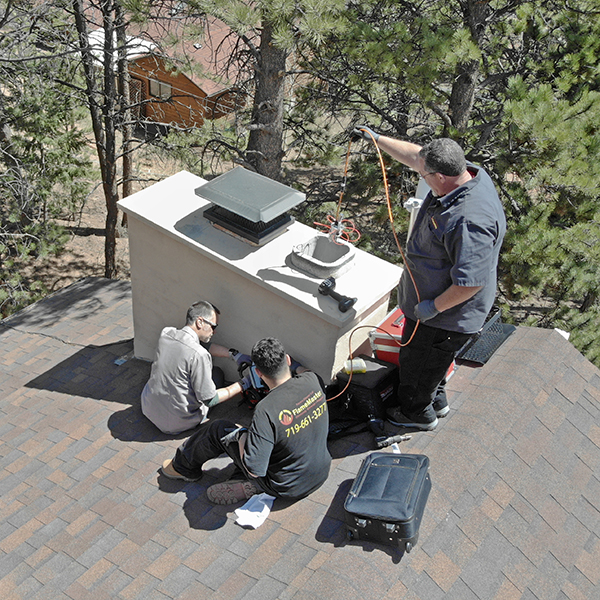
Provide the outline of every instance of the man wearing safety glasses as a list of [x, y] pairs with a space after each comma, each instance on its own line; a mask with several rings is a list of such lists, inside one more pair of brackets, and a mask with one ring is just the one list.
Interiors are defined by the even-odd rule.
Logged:
[[209, 408], [242, 392], [242, 382], [236, 382], [226, 387], [216, 387], [224, 385], [223, 375], [220, 369], [213, 369], [212, 356], [219, 357], [231, 356], [237, 362], [247, 356], [216, 344], [209, 344], [218, 323], [219, 310], [207, 301], [194, 302], [187, 311], [186, 324], [182, 329], [167, 326], [161, 332], [150, 378], [142, 391], [141, 400], [142, 413], [164, 433], [175, 434], [192, 428], [206, 420]]
[[448, 138], [434, 139], [423, 147], [409, 142], [378, 134], [366, 126], [357, 126], [352, 133], [353, 137], [371, 141], [398, 161], [418, 172], [431, 190], [424, 199], [407, 243], [404, 269], [398, 290], [398, 303], [406, 318], [399, 359], [400, 371], [397, 405], [387, 410], [388, 420], [395, 425], [431, 431], [438, 425], [438, 417], [447, 416], [449, 409], [444, 388], [445, 375], [456, 354], [474, 333], [480, 330], [494, 302], [496, 290], [498, 258], [506, 228], [504, 211], [491, 178], [483, 168], [467, 161], [460, 144]]

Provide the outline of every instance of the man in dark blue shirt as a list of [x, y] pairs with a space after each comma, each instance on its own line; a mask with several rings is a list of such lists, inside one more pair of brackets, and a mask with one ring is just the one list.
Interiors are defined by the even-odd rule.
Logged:
[[398, 302], [406, 318], [402, 342], [412, 341], [400, 349], [400, 381], [397, 406], [388, 410], [388, 419], [396, 425], [431, 430], [437, 426], [438, 417], [446, 416], [449, 410], [443, 386], [446, 373], [458, 351], [470, 337], [481, 328], [493, 304], [496, 290], [498, 257], [506, 228], [504, 212], [491, 178], [482, 168], [467, 162], [462, 149], [455, 141], [445, 138], [434, 140], [424, 147], [378, 134], [366, 127], [357, 127], [352, 134], [374, 142], [394, 158], [418, 172], [431, 189], [424, 200], [407, 243], [405, 268], [398, 289]]

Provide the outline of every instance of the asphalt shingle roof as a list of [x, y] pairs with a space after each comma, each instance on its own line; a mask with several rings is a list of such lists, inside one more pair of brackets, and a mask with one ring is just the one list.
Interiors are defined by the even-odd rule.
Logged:
[[[168, 481], [156, 471], [185, 436], [164, 436], [140, 414], [139, 397], [151, 365], [133, 358], [130, 283], [86, 278], [0, 323], [0, 597], [8, 599], [155, 599], [432, 600], [580, 600], [600, 597], [600, 372], [555, 331], [519, 327], [483, 368], [460, 367], [449, 383], [451, 412], [433, 433], [418, 433], [400, 446], [403, 452], [428, 454], [431, 464], [432, 489], [416, 547], [409, 555], [389, 546], [346, 541], [342, 502], [365, 454], [375, 449], [372, 434], [362, 433], [332, 443], [334, 464], [327, 483], [310, 497], [291, 505], [277, 501], [267, 521], [257, 530], [244, 530], [235, 523], [234, 507], [211, 506], [204, 489], [231, 471], [228, 459], [215, 460], [200, 483]], [[216, 408], [216, 416], [228, 415], [242, 422], [251, 416], [234, 402]]]

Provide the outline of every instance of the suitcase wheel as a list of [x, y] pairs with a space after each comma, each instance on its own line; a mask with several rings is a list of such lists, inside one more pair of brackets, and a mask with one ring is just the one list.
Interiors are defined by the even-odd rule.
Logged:
[[347, 539], [350, 541], [354, 540], [354, 534], [352, 530], [348, 529], [346, 533]]
[[405, 545], [405, 549], [406, 553], [410, 553], [413, 547], [413, 544], [409, 541], [407, 541]]

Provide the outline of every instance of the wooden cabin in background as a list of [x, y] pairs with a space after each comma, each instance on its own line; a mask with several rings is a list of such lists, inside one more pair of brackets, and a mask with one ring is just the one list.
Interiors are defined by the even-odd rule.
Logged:
[[[128, 41], [127, 53], [130, 77], [130, 97], [134, 115], [140, 123], [149, 123], [186, 128], [202, 126], [205, 121], [219, 119], [245, 104], [245, 97], [242, 91], [233, 86], [222, 86], [209, 79], [197, 82], [181, 70], [175, 67], [172, 59], [162, 53], [156, 44], [141, 37], [130, 37]], [[101, 60], [104, 41], [104, 29], [98, 29], [90, 33], [90, 44], [94, 50], [97, 60]], [[207, 60], [200, 55], [200, 65]], [[202, 64], [206, 68], [210, 65]]]

